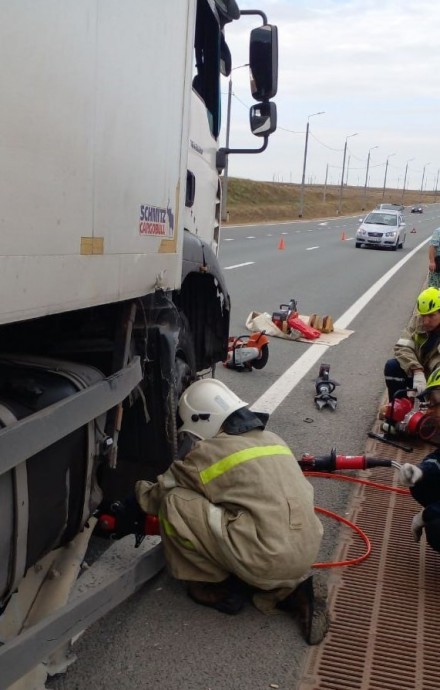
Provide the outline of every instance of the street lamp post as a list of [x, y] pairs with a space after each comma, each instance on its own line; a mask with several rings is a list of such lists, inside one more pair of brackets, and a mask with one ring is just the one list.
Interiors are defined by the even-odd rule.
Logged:
[[309, 128], [309, 119], [314, 116], [325, 114], [325, 111], [321, 111], [316, 113], [310, 114], [307, 119], [305, 140], [304, 157], [303, 162], [302, 179], [301, 183], [300, 204], [299, 217], [301, 218], [303, 214], [304, 208], [304, 194], [305, 184], [306, 166], [308, 146]]
[[388, 156], [386, 162], [384, 180], [382, 197], [382, 201], [384, 200], [386, 185], [387, 174], [389, 161], [389, 158], [397, 154], [393, 153]]
[[364, 209], [366, 205], [367, 190], [368, 186], [368, 179], [370, 160], [370, 154], [371, 150], [377, 149], [378, 145], [371, 147], [368, 151], [367, 161], [366, 172], [364, 188]]
[[406, 185], [407, 178], [408, 166], [409, 162], [413, 161], [415, 159], [413, 158], [411, 159], [409, 159], [406, 163], [404, 178], [403, 185], [401, 201], [402, 206], [403, 204], [404, 196]]
[[355, 133], [347, 136], [345, 140], [343, 156], [343, 161], [341, 178], [339, 198], [338, 213], [339, 215], [341, 212], [342, 204], [342, 200], [344, 180], [345, 166], [347, 147], [347, 139], [355, 136], [359, 133]]
[[420, 192], [422, 195], [423, 189], [424, 179], [425, 175], [425, 171], [427, 166], [431, 164], [430, 163], [426, 163], [424, 166], [422, 175], [422, 179]]
[[[228, 165], [229, 157], [227, 154], [226, 156], [223, 177], [222, 198], [221, 221], [227, 221], [227, 209], [228, 187]], [[232, 78], [230, 74], [229, 78], [228, 89], [227, 115], [225, 145], [227, 150], [229, 147], [231, 114], [232, 88]], [[249, 62], [231, 69], [231, 72], [236, 69], [249, 66]]]

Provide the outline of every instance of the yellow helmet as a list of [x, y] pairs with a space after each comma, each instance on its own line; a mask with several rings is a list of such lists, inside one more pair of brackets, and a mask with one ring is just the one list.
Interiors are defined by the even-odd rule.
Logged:
[[420, 315], [428, 315], [440, 310], [440, 290], [434, 287], [430, 287], [421, 292], [417, 299], [417, 310]]

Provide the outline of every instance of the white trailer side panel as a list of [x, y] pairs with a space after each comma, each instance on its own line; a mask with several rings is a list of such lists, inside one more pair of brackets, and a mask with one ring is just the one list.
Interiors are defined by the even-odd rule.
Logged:
[[160, 276], [164, 287], [178, 287], [180, 279], [184, 198], [187, 161], [191, 71], [195, 7], [193, 0], [18, 0], [0, 3], [0, 81], [2, 85], [0, 116], [0, 323], [129, 298], [151, 291]]

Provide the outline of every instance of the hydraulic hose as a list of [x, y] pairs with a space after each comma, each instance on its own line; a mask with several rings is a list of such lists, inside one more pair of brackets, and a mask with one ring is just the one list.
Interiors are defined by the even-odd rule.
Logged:
[[[313, 568], [326, 568], [357, 565], [367, 558], [371, 552], [371, 543], [364, 531], [352, 522], [341, 516], [329, 510], [316, 506], [315, 511], [343, 523], [357, 533], [366, 545], [366, 549], [364, 553], [355, 558], [342, 561], [317, 562], [312, 565]], [[331, 472], [315, 471], [303, 471], [303, 475], [323, 478], [327, 478], [361, 484], [376, 489], [404, 495], [410, 495], [409, 489], [394, 487], [373, 482], [355, 477], [351, 477], [346, 475], [336, 475]], [[399, 464], [392, 461], [388, 461], [387, 465], [380, 466], [395, 466]], [[357, 458], [365, 456], [353, 456]], [[337, 456], [342, 458], [348, 456]]]

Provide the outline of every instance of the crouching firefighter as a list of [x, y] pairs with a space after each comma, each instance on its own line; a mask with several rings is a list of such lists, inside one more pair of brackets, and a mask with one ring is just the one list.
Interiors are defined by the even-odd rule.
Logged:
[[391, 401], [397, 393], [405, 389], [415, 389], [420, 396], [426, 386], [426, 379], [440, 364], [440, 290], [430, 286], [419, 294], [416, 304], [416, 311], [409, 325], [402, 333], [394, 348], [394, 358], [387, 360], [384, 371], [389, 400]]
[[248, 597], [263, 613], [274, 613], [282, 609], [298, 617], [306, 642], [316, 645], [325, 637], [329, 626], [326, 585], [322, 575], [310, 576], [310, 569], [318, 554], [323, 532], [322, 526], [314, 511], [313, 488], [304, 476], [293, 454], [281, 438], [265, 429], [268, 415], [253, 413], [246, 404], [220, 381], [213, 379], [202, 379], [189, 386], [179, 400], [180, 431], [192, 440], [192, 447], [182, 460], [176, 460], [156, 482], [139, 481], [136, 485], [137, 503], [145, 513], [159, 515], [165, 558], [171, 574], [186, 583], [188, 595], [196, 602], [228, 614], [238, 613]]
[[[422, 506], [423, 510], [417, 513], [412, 520], [411, 531], [415, 541], [419, 542], [424, 531], [428, 543], [435, 551], [440, 552], [440, 450], [436, 450], [426, 456], [420, 464], [416, 465], [406, 463], [401, 466], [400, 473], [401, 484], [408, 487], [413, 498]], [[440, 422], [440, 368], [437, 368], [428, 378], [427, 385], [423, 395], [428, 404], [427, 414], [435, 418]]]

